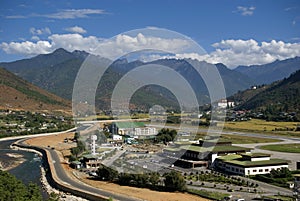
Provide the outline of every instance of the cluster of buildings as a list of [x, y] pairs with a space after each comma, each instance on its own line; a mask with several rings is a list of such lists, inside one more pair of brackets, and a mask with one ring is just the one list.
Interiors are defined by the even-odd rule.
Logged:
[[217, 141], [213, 139], [204, 141], [200, 139], [198, 143], [188, 145], [176, 144], [172, 147], [164, 149], [164, 153], [173, 158], [177, 159], [174, 165], [175, 165], [187, 168], [203, 167], [207, 167], [223, 172], [245, 176], [251, 175], [262, 174], [267, 174], [273, 169], [288, 168], [288, 163], [289, 161], [281, 159], [273, 159], [269, 154], [259, 153], [251, 153], [251, 149], [237, 146], [233, 146], [231, 142], [221, 140]]
[[109, 126], [109, 130], [111, 134], [112, 132], [113, 138], [117, 138], [117, 136], [121, 136], [129, 138], [140, 139], [149, 139], [154, 137], [157, 135], [157, 131], [156, 128], [152, 127], [148, 127], [142, 122], [114, 122]]

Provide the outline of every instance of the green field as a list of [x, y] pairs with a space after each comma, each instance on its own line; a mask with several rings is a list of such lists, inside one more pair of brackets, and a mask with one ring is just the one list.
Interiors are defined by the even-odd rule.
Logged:
[[226, 122], [224, 126], [225, 129], [233, 129], [255, 131], [271, 131], [282, 130], [282, 131], [290, 129], [295, 129], [298, 123], [296, 122], [276, 122], [268, 121], [257, 119], [253, 119], [249, 121], [233, 122]]
[[[238, 135], [222, 134], [220, 137], [221, 140], [229, 141], [233, 143], [234, 144], [244, 144], [261, 143], [277, 142], [281, 142], [282, 140], [267, 138], [256, 137], [242, 136]], [[199, 133], [196, 138], [204, 138], [206, 135], [206, 133]]]
[[259, 147], [262, 149], [273, 151], [283, 152], [294, 153], [300, 153], [300, 144], [282, 144], [278, 145], [267, 145]]
[[224, 134], [226, 135], [221, 135], [221, 138], [232, 142], [234, 144], [243, 144], [260, 143], [264, 143], [275, 142], [279, 142], [282, 140], [268, 138], [252, 137], [244, 136], [234, 135]]

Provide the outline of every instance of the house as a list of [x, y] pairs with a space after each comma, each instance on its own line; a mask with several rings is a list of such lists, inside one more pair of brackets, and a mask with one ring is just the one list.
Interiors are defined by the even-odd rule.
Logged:
[[109, 127], [110, 132], [114, 135], [116, 135], [115, 134], [124, 136], [124, 135], [136, 138], [150, 138], [158, 134], [156, 128], [148, 127], [147, 128], [143, 122], [113, 122]]
[[99, 168], [101, 164], [101, 160], [96, 156], [91, 154], [87, 155], [84, 155], [82, 161], [83, 167], [89, 169], [97, 169]]
[[75, 169], [80, 169], [82, 167], [82, 163], [79, 161], [73, 161], [69, 164], [71, 165], [69, 166]]
[[222, 99], [218, 101], [216, 106], [219, 108], [226, 109], [224, 108], [230, 107], [234, 107], [235, 105], [234, 101], [230, 101], [226, 99]]
[[215, 164], [215, 168], [218, 170], [225, 171], [225, 172], [244, 176], [262, 174], [266, 174], [270, 173], [271, 170], [274, 169], [288, 168], [288, 162], [287, 160], [277, 159], [271, 159], [269, 154], [261, 153], [247, 153], [243, 154], [232, 154], [223, 156], [216, 159]]

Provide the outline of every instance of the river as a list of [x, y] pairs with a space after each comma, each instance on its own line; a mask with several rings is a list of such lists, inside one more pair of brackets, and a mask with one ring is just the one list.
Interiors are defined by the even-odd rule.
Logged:
[[44, 200], [48, 198], [47, 193], [42, 190], [42, 185], [40, 180], [41, 170], [40, 172], [40, 167], [42, 164], [41, 158], [36, 154], [34, 153], [18, 150], [13, 150], [9, 147], [15, 140], [10, 140], [8, 141], [0, 141], [0, 161], [3, 166], [3, 168], [14, 166], [16, 166], [12, 168], [7, 171], [12, 174], [18, 179], [27, 184], [30, 182], [37, 184], [41, 189], [42, 194]]

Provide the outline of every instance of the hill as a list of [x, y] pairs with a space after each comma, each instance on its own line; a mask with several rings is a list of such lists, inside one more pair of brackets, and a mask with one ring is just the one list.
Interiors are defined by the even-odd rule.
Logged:
[[235, 70], [248, 76], [254, 80], [257, 85], [266, 84], [270, 84], [275, 81], [281, 80], [287, 77], [292, 73], [300, 69], [300, 57], [297, 57], [288, 59], [281, 61], [277, 60], [271, 63], [263, 65], [241, 66], [237, 67]]
[[239, 107], [237, 108], [251, 110], [262, 111], [266, 114], [270, 114], [271, 115], [276, 114], [280, 114], [289, 113], [295, 115], [300, 116], [300, 69], [294, 73], [292, 73], [289, 77], [284, 79], [280, 81], [275, 82], [270, 85], [262, 85], [257, 89], [247, 90], [236, 94], [230, 98], [240, 103]]
[[56, 110], [65, 111], [70, 111], [70, 102], [39, 88], [22, 79], [10, 72], [0, 67], [0, 109], [12, 109], [16, 110], [37, 111], [46, 110], [51, 113]]
[[[88, 54], [82, 51], [69, 52], [63, 49], [58, 49], [52, 53], [38, 56], [28, 59], [21, 60], [13, 62], [0, 63], [0, 65], [19, 76], [32, 83], [48, 91], [66, 99], [71, 100], [73, 86], [77, 73]], [[118, 81], [124, 74], [141, 65], [154, 64], [166, 65], [178, 72], [189, 82], [196, 93], [198, 100], [201, 104], [210, 102], [209, 95], [206, 87], [202, 79], [186, 60], [168, 59], [162, 59], [146, 63], [139, 61], [135, 61], [129, 62], [125, 59], [119, 59], [112, 64], [105, 74], [99, 84], [96, 96], [96, 101], [98, 109], [108, 109], [110, 106], [110, 98], [113, 90]], [[136, 92], [131, 100], [131, 104], [132, 108], [148, 108], [155, 104], [159, 104], [168, 108], [178, 108], [178, 104], [176, 99], [172, 93], [164, 88], [152, 85], [143, 87]], [[225, 85], [226, 93], [230, 95], [235, 93], [239, 90], [243, 90], [255, 84], [251, 79], [239, 72], [229, 69], [223, 64], [216, 65], [220, 73]]]

